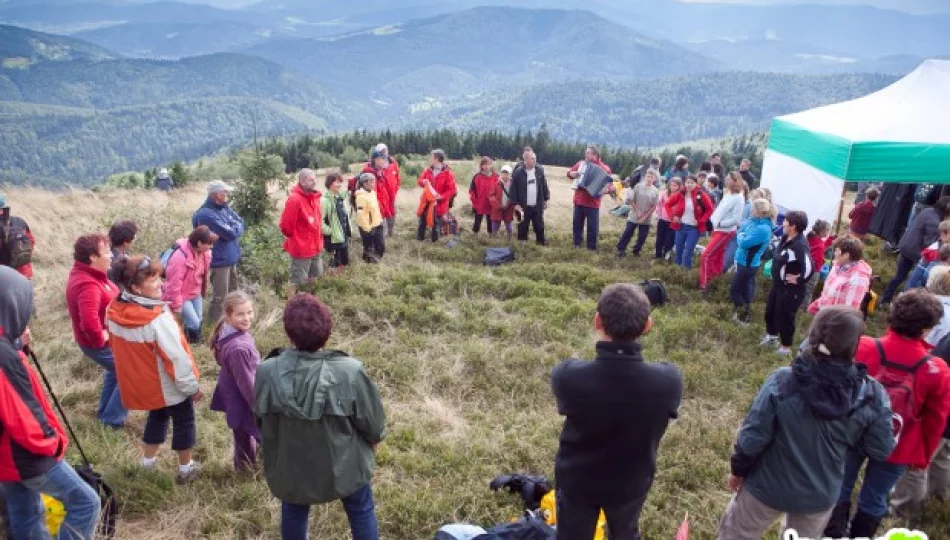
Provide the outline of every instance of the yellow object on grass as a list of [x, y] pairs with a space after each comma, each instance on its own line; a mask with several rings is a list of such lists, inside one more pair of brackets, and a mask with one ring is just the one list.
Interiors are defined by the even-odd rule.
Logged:
[[40, 494], [46, 511], [46, 525], [51, 536], [56, 537], [65, 518], [66, 514], [64, 505], [56, 499], [45, 494]]
[[[540, 510], [541, 516], [549, 526], [557, 526], [556, 503], [555, 490], [550, 490], [542, 499], [540, 505]], [[601, 511], [599, 515], [593, 540], [604, 540], [605, 536], [606, 522], [605, 514]]]
[[615, 180], [613, 183], [615, 190], [613, 198], [622, 202], [626, 199], [624, 197], [625, 193], [625, 188], [620, 180]]

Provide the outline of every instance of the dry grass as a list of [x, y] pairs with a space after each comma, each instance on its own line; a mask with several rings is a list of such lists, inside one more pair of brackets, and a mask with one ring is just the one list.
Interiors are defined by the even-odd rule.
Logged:
[[[404, 189], [399, 196], [400, 222], [382, 266], [368, 266], [357, 260], [343, 277], [323, 279], [314, 290], [333, 310], [336, 326], [329, 346], [344, 349], [363, 360], [382, 390], [388, 413], [388, 439], [380, 446], [375, 491], [384, 539], [426, 539], [445, 522], [467, 521], [489, 526], [519, 514], [516, 499], [487, 490], [494, 475], [517, 471], [552, 475], [560, 425], [548, 384], [550, 369], [568, 356], [589, 357], [593, 352], [590, 321], [599, 291], [608, 283], [662, 277], [670, 287], [673, 303], [655, 313], [656, 329], [644, 339], [647, 358], [673, 360], [685, 374], [686, 392], [681, 418], [672, 425], [660, 449], [658, 474], [641, 521], [646, 538], [670, 538], [686, 511], [690, 515], [694, 539], [711, 539], [729, 496], [724, 484], [734, 433], [764, 376], [785, 361], [757, 347], [761, 324], [739, 329], [732, 322], [725, 280], [716, 282], [705, 300], [695, 292], [696, 274], [634, 258], [617, 260], [612, 251], [624, 221], [603, 214], [601, 253], [570, 249], [571, 192], [562, 169], [551, 168], [553, 199], [547, 218], [552, 247], [518, 246], [516, 263], [493, 270], [480, 265], [481, 254], [492, 242], [465, 231], [457, 249], [414, 241], [417, 191]], [[118, 433], [102, 429], [95, 420], [100, 372], [73, 344], [63, 294], [73, 239], [80, 233], [104, 229], [114, 218], [129, 217], [144, 225], [138, 247], [153, 254], [190, 229], [190, 214], [205, 198], [198, 187], [169, 195], [153, 192], [57, 193], [19, 189], [7, 191], [15, 212], [30, 221], [38, 239], [36, 263], [37, 317], [33, 324], [36, 346], [94, 461], [116, 488], [124, 506], [119, 528], [120, 539], [278, 538], [279, 507], [260, 478], [236, 477], [231, 471], [231, 440], [223, 417], [199, 405], [197, 455], [207, 474], [187, 488], [173, 485], [173, 453], [164, 449], [158, 472], [139, 471], [137, 437], [144, 422], [144, 413], [133, 413], [129, 429]], [[279, 322], [282, 299], [262, 290], [256, 299], [259, 317], [253, 331], [262, 352], [286, 344]], [[312, 538], [347, 538], [347, 523], [339, 504], [314, 508], [311, 520]], [[218, 369], [204, 346], [196, 350], [206, 396], [213, 390]], [[469, 227], [466, 190], [474, 165], [457, 163], [461, 191], [457, 210]], [[947, 538], [946, 507], [934, 507], [935, 522]], [[894, 262], [881, 259], [873, 247], [875, 269], [889, 275]], [[756, 320], [761, 321], [763, 305], [756, 305]]]

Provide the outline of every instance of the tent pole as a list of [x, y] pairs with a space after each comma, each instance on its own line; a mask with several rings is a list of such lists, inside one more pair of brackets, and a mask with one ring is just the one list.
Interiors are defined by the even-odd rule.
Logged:
[[841, 198], [840, 200], [836, 226], [835, 231], [835, 235], [838, 236], [840, 232], [841, 227], [843, 218], [843, 212], [847, 190], [847, 182], [844, 182], [842, 189]]

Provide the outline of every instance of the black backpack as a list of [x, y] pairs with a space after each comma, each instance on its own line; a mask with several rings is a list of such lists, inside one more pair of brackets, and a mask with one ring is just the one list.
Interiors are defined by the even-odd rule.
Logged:
[[666, 290], [665, 284], [660, 279], [651, 279], [638, 283], [649, 300], [652, 307], [661, 307], [669, 302], [669, 296]]
[[33, 247], [33, 243], [28, 233], [29, 229], [28, 225], [22, 218], [16, 217], [11, 217], [7, 226], [0, 229], [0, 264], [16, 269], [32, 262]]
[[488, 266], [499, 266], [508, 263], [515, 261], [515, 256], [514, 251], [510, 248], [488, 248], [485, 253], [484, 260], [484, 264]]

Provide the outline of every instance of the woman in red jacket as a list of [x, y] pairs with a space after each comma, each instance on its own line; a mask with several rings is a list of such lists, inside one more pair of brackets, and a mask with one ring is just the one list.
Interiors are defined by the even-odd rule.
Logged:
[[116, 376], [115, 363], [105, 322], [107, 305], [119, 295], [119, 289], [107, 276], [112, 260], [109, 237], [101, 234], [90, 234], [78, 238], [74, 245], [74, 264], [70, 272], [66, 287], [66, 297], [75, 340], [84, 354], [105, 369], [102, 391], [98, 407], [97, 416], [102, 423], [115, 429], [121, 428], [125, 423], [128, 414], [122, 403]]
[[671, 229], [675, 231], [675, 261], [677, 265], [688, 269], [692, 268], [693, 253], [698, 242], [700, 235], [706, 232], [708, 222], [714, 210], [714, 206], [706, 191], [699, 186], [695, 176], [690, 175], [685, 179], [684, 189], [670, 196], [666, 203], [666, 209], [671, 219]]
[[496, 236], [499, 232], [503, 221], [505, 225], [508, 239], [511, 240], [512, 234], [512, 224], [514, 213], [514, 209], [511, 203], [511, 174], [512, 170], [510, 166], [506, 165], [501, 168], [501, 173], [489, 197], [489, 201], [491, 209], [491, 221], [489, 231], [491, 236]]
[[[902, 294], [891, 304], [888, 314], [888, 332], [881, 338], [862, 337], [854, 361], [867, 366], [867, 374], [883, 384], [891, 399], [897, 444], [887, 461], [868, 460], [862, 453], [850, 453], [846, 462], [844, 479], [838, 501], [824, 534], [828, 537], [874, 538], [881, 521], [888, 513], [888, 496], [906, 469], [919, 470], [927, 467], [942, 437], [950, 410], [950, 370], [943, 360], [929, 354], [929, 346], [922, 340], [940, 320], [943, 314], [942, 304], [937, 297], [923, 289], [915, 289]], [[858, 501], [858, 509], [848, 528], [852, 492], [865, 461], [867, 466]]]
[[473, 176], [469, 191], [469, 195], [473, 210], [475, 215], [473, 227], [473, 233], [478, 234], [483, 218], [486, 222], [486, 227], [491, 235], [492, 224], [490, 216], [492, 212], [490, 198], [494, 189], [498, 183], [498, 177], [493, 168], [493, 162], [491, 158], [487, 157], [482, 157], [480, 163], [480, 171]]
[[431, 241], [437, 243], [442, 220], [449, 208], [450, 201], [458, 193], [453, 172], [445, 162], [446, 156], [444, 151], [440, 149], [431, 151], [429, 159], [430, 165], [419, 177], [418, 184], [423, 190], [417, 212], [419, 219], [417, 234], [417, 241], [424, 241], [427, 227], [431, 229]]

